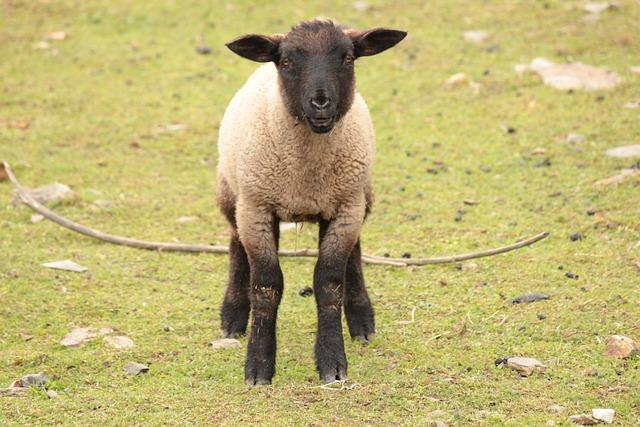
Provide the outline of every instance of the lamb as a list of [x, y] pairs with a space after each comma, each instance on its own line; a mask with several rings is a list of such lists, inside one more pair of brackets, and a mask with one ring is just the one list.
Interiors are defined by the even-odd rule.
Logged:
[[315, 352], [316, 366], [322, 383], [346, 379], [347, 364], [342, 333], [341, 314], [343, 303], [350, 336], [367, 343], [375, 333], [374, 314], [366, 288], [361, 265], [360, 229], [373, 201], [370, 173], [374, 154], [374, 131], [365, 101], [355, 90], [354, 62], [358, 57], [375, 55], [396, 45], [407, 35], [405, 31], [383, 28], [361, 31], [343, 28], [331, 20], [318, 19], [300, 23], [287, 34], [241, 36], [226, 45], [232, 52], [253, 61], [267, 63], [257, 69], [228, 105], [219, 129], [218, 199], [221, 210], [231, 225], [229, 281], [221, 309], [221, 327], [224, 338], [245, 334], [251, 312], [252, 323], [244, 369], [245, 383], [249, 385], [270, 385], [275, 372], [276, 346], [276, 317], [283, 290], [283, 276], [278, 259], [279, 221], [307, 221], [319, 223], [319, 256], [314, 270], [313, 283], [318, 319]]

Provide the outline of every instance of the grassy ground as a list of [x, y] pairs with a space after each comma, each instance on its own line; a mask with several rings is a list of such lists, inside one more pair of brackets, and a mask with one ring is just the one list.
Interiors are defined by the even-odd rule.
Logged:
[[[627, 0], [592, 24], [583, 21], [582, 1], [405, 1], [393, 6], [370, 0], [368, 11], [357, 11], [350, 2], [310, 2], [303, 7], [285, 3], [166, 1], [149, 2], [0, 0], [0, 158], [10, 161], [23, 182], [32, 187], [58, 181], [72, 186], [79, 198], [57, 207], [60, 213], [103, 230], [147, 239], [226, 243], [227, 228], [213, 201], [217, 130], [226, 103], [255, 66], [227, 52], [222, 43], [246, 32], [282, 32], [297, 21], [322, 14], [361, 27], [384, 25], [407, 29], [411, 36], [393, 50], [358, 64], [359, 89], [370, 105], [379, 140], [375, 174], [377, 205], [362, 234], [366, 253], [423, 256], [465, 252], [511, 242], [545, 229], [552, 233], [549, 239], [515, 253], [479, 260], [476, 270], [460, 271], [454, 265], [418, 268], [366, 267], [365, 273], [377, 313], [378, 336], [367, 348], [346, 340], [353, 390], [320, 390], [311, 355], [316, 323], [313, 298], [299, 298], [298, 289], [311, 283], [312, 260], [282, 260], [286, 289], [280, 312], [277, 374], [272, 387], [245, 388], [242, 378], [243, 350], [213, 352], [206, 344], [219, 336], [219, 307], [227, 274], [226, 257], [152, 253], [102, 244], [66, 231], [47, 221], [31, 224], [29, 210], [11, 205], [12, 189], [6, 182], [0, 184], [0, 386], [27, 373], [45, 371], [57, 400], [35, 390], [23, 398], [0, 397], [0, 424], [161, 424], [422, 425], [439, 420], [454, 425], [541, 425], [550, 420], [566, 425], [568, 415], [600, 407], [614, 408], [618, 425], [635, 425], [640, 418], [640, 359], [621, 362], [603, 357], [605, 337], [618, 332], [640, 341], [640, 180], [632, 178], [619, 185], [596, 190], [592, 183], [634, 162], [603, 157], [605, 148], [639, 142], [639, 110], [622, 109], [624, 103], [640, 97], [640, 75], [630, 73], [629, 66], [640, 65], [639, 3]], [[555, 61], [577, 60], [620, 72], [625, 82], [611, 93], [567, 93], [545, 87], [536, 76], [517, 76], [512, 66], [540, 55]], [[77, 348], [63, 348], [58, 342], [72, 326], [113, 327], [136, 342], [133, 351], [110, 350], [98, 339]], [[511, 355], [534, 356], [549, 365], [547, 373], [522, 380], [509, 370], [494, 368], [494, 359]], [[316, 227], [306, 224], [301, 233], [285, 233], [282, 247], [313, 247]], [[69, 258], [90, 268], [84, 275], [41, 268], [39, 263]], [[479, 94], [467, 86], [445, 89], [442, 82], [458, 71], [480, 84]], [[528, 305], [510, 305], [509, 299], [530, 291], [550, 293], [553, 299]], [[460, 34], [467, 29], [486, 29], [492, 37], [482, 46], [465, 43]], [[151, 364], [150, 374], [128, 378], [122, 367], [131, 360]], [[67, 40], [50, 42], [47, 50], [34, 47], [48, 32], [67, 31]], [[467, 333], [435, 339], [465, 322]], [[212, 49], [210, 56], [195, 53], [201, 37]], [[571, 131], [587, 136], [584, 142], [565, 142]], [[553, 403], [568, 408], [558, 416], [546, 408]], [[180, 216], [198, 216], [193, 223], [176, 222]], [[585, 239], [572, 243], [570, 233], [583, 232]], [[180, 131], [162, 131], [169, 124], [185, 125]], [[415, 307], [415, 323], [397, 323], [408, 318]], [[478, 206], [463, 206], [463, 199], [476, 199]], [[547, 150], [543, 156], [530, 154], [538, 146]], [[576, 281], [565, 278], [567, 270], [580, 276]], [[459, 209], [467, 211], [460, 222], [454, 220]], [[28, 129], [17, 129], [20, 120], [30, 122]]]

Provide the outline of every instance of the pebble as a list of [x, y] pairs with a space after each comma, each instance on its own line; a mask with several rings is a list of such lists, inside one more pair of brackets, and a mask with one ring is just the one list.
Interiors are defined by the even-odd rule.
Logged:
[[606, 150], [605, 155], [609, 157], [618, 158], [623, 158], [640, 157], [640, 144], [633, 145], [623, 146], [613, 148]]
[[226, 349], [232, 349], [239, 348], [241, 347], [241, 343], [236, 339], [226, 338], [222, 338], [222, 339], [211, 341], [210, 345], [213, 350]]
[[597, 420], [603, 422], [607, 424], [612, 424], [616, 412], [612, 409], [606, 408], [593, 408], [592, 411], [592, 417]]
[[583, 235], [582, 233], [577, 232], [570, 235], [570, 240], [575, 242], [576, 241], [582, 240], [584, 236]]
[[36, 374], [29, 374], [22, 377], [20, 381], [22, 387], [44, 387], [46, 380], [46, 376], [42, 373], [38, 373]]
[[511, 304], [529, 303], [544, 300], [551, 299], [550, 295], [541, 293], [528, 293], [530, 294], [525, 294], [517, 297], [511, 300]]
[[146, 373], [149, 372], [149, 366], [140, 363], [132, 362], [128, 362], [124, 367], [125, 371], [130, 375], [138, 375], [142, 373]]
[[311, 287], [307, 286], [300, 289], [298, 293], [301, 297], [308, 297], [313, 295], [313, 290]]
[[132, 339], [126, 336], [106, 336], [103, 340], [106, 345], [115, 349], [129, 349], [134, 347], [134, 343]]
[[604, 354], [605, 356], [623, 359], [628, 358], [640, 353], [640, 349], [636, 343], [632, 339], [625, 336], [619, 335], [612, 335], [607, 342]]

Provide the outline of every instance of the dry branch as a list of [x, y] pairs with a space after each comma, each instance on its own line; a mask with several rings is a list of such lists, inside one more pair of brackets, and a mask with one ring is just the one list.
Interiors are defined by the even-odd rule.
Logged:
[[[114, 235], [90, 228], [61, 216], [41, 204], [32, 197], [28, 189], [22, 186], [13, 173], [8, 163], [3, 161], [4, 169], [10, 180], [14, 185], [18, 196], [22, 202], [48, 219], [66, 228], [76, 232], [102, 241], [141, 249], [178, 252], [207, 253], [214, 253], [219, 254], [228, 253], [228, 247], [220, 245], [190, 244], [146, 241]], [[483, 251], [451, 256], [411, 259], [382, 257], [363, 254], [362, 261], [369, 264], [396, 266], [417, 266], [458, 262], [478, 258], [500, 254], [524, 247], [532, 244], [547, 237], [549, 233], [543, 232], [529, 238], [509, 245]], [[279, 255], [287, 257], [316, 257], [319, 251], [312, 249], [303, 249], [301, 250], [280, 250]]]

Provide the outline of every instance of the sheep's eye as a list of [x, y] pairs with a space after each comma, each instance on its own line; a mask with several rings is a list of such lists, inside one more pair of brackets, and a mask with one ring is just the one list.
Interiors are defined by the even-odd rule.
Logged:
[[352, 64], [354, 59], [352, 55], [347, 54], [344, 59], [344, 63], [347, 65]]
[[281, 67], [286, 69], [289, 68], [292, 64], [291, 60], [287, 59], [289, 58], [284, 58], [281, 62]]

